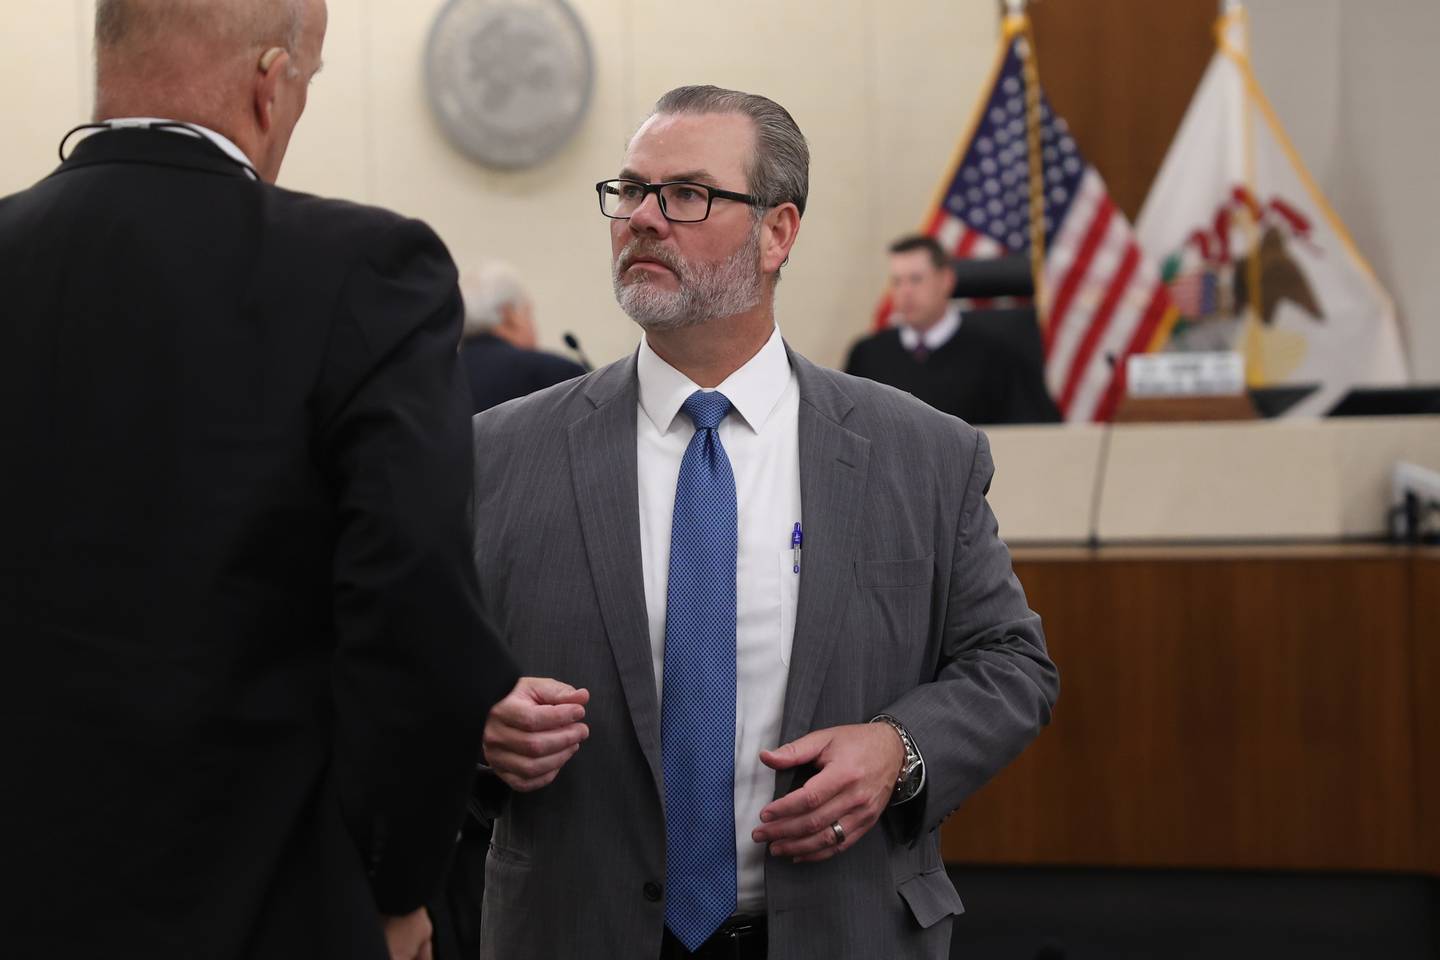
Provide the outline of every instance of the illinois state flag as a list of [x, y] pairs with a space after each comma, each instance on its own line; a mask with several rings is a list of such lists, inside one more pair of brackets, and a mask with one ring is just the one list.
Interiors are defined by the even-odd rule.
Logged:
[[1139, 240], [1160, 262], [1180, 315], [1163, 350], [1236, 350], [1244, 355], [1250, 385], [1317, 384], [1319, 389], [1289, 411], [1293, 416], [1325, 413], [1353, 384], [1400, 384], [1408, 379], [1393, 304], [1300, 160], [1253, 75], [1248, 61], [1245, 13], [1236, 5], [1217, 23], [1217, 50], [1198, 88], [1137, 221]]
[[[1125, 391], [1126, 356], [1150, 350], [1162, 342], [1176, 315], [1157, 265], [1147, 259], [1129, 222], [1113, 203], [1098, 170], [1086, 160], [1063, 119], [1054, 114], [1039, 85], [1028, 17], [1018, 13], [1007, 17], [991, 80], [922, 228], [956, 258], [985, 258], [1006, 255], [1029, 255], [1034, 267], [1045, 349], [1047, 386], [1067, 421], [1109, 421]], [[888, 299], [878, 306], [877, 327], [889, 322]]]

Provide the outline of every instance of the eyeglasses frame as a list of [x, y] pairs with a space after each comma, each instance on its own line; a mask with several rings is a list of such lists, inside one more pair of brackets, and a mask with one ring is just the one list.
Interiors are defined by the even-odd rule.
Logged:
[[[766, 207], [773, 206], [752, 195], [721, 189], [708, 184], [683, 180], [649, 183], [628, 178], [613, 178], [597, 182], [595, 186], [602, 215], [615, 220], [629, 220], [633, 215], [615, 216], [605, 212], [604, 189], [607, 184], [618, 183], [628, 183], [644, 188], [638, 209], [649, 195], [654, 194], [662, 216], [668, 221], [674, 223], [700, 223], [709, 218], [715, 198], [743, 203], [756, 207]], [[704, 216], [696, 220], [675, 220], [669, 217], [661, 190], [667, 186], [684, 185], [707, 190], [708, 201]]]

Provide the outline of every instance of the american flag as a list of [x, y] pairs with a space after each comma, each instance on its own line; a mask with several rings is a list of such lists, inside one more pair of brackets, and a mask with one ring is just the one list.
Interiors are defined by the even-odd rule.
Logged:
[[[1131, 225], [1115, 207], [1098, 172], [1083, 158], [1063, 119], [1055, 116], [1042, 92], [1037, 97], [1043, 197], [1045, 252], [1046, 327], [1044, 333], [1047, 385], [1068, 421], [1108, 421], [1124, 394], [1125, 358], [1131, 353], [1147, 351], [1174, 319], [1172, 301], [1159, 273], [1138, 248]], [[1024, 46], [1031, 42], [1023, 16], [1009, 20], [992, 85], [957, 161], [945, 182], [924, 230], [959, 258], [985, 258], [1008, 254], [1031, 254], [1031, 169]], [[888, 304], [881, 304], [881, 323], [888, 314]]]
[[1198, 318], [1208, 317], [1216, 313], [1220, 305], [1218, 277], [1213, 270], [1195, 270], [1175, 277], [1169, 281], [1170, 294], [1177, 309], [1183, 316]]

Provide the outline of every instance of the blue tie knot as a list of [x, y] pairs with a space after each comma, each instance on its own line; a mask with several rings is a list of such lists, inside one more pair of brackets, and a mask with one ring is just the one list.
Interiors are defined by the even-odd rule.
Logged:
[[691, 419], [697, 430], [714, 429], [723, 421], [732, 408], [730, 401], [721, 392], [697, 390], [688, 397], [682, 405], [682, 409]]

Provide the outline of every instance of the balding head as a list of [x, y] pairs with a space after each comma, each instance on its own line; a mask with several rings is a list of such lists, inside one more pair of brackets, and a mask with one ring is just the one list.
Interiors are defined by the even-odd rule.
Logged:
[[150, 51], [176, 38], [208, 44], [222, 50], [275, 46], [293, 50], [299, 42], [304, 10], [303, 0], [97, 0], [95, 35], [97, 51], [121, 53], [127, 50]]
[[95, 32], [97, 68], [96, 120], [127, 116], [150, 116], [202, 124], [228, 136], [247, 154], [266, 180], [273, 180], [305, 101], [305, 87], [319, 68], [327, 16], [324, 0], [97, 0]]

